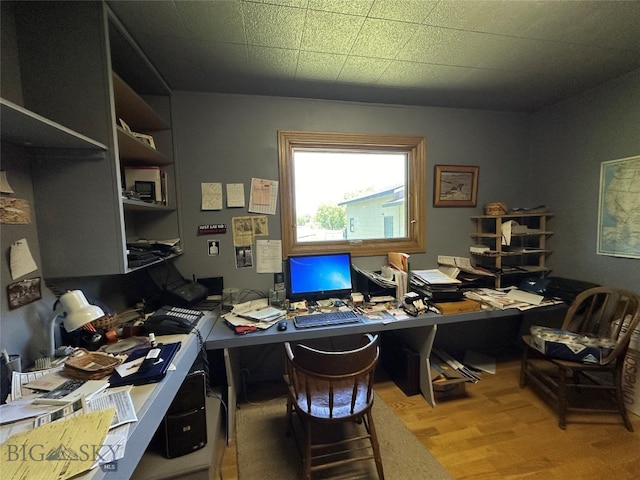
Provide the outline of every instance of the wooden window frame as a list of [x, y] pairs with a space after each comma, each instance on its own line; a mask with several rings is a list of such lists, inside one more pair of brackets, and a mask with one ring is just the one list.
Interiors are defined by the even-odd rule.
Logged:
[[[305, 254], [348, 251], [354, 256], [364, 256], [385, 255], [390, 251], [399, 251], [407, 253], [424, 253], [426, 233], [426, 150], [424, 137], [417, 136], [382, 134], [364, 134], [325, 132], [291, 131], [278, 131], [278, 139], [282, 248], [283, 257], [301, 254]], [[373, 151], [402, 153], [408, 155], [408, 168], [406, 182], [405, 200], [408, 207], [407, 218], [408, 236], [400, 238], [325, 241], [319, 242], [296, 242], [296, 229], [295, 192], [293, 165], [293, 152], [297, 149], [325, 149], [329, 151]]]

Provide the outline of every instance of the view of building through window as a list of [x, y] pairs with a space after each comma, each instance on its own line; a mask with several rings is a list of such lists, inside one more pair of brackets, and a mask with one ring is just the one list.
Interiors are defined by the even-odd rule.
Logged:
[[386, 153], [378, 151], [366, 152], [293, 150], [293, 162], [296, 222], [296, 242], [307, 242], [396, 238], [407, 237], [407, 211], [405, 196], [408, 156], [404, 153]]
[[278, 144], [282, 238], [283, 256], [348, 251], [354, 256], [386, 255], [389, 251], [420, 252], [425, 251], [426, 171], [426, 150], [424, 137], [406, 135], [299, 131], [278, 131]]

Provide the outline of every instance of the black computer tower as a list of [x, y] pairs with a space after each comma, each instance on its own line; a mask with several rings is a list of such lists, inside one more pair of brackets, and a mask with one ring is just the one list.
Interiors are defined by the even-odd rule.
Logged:
[[175, 458], [192, 452], [204, 447], [207, 442], [207, 433], [205, 400], [206, 396], [204, 372], [195, 372], [188, 374], [168, 410], [157, 432], [158, 442], [163, 455], [169, 458]]
[[391, 378], [402, 391], [405, 395], [410, 396], [420, 394], [420, 355], [409, 347], [402, 339], [392, 332], [384, 332], [381, 341], [381, 363]]

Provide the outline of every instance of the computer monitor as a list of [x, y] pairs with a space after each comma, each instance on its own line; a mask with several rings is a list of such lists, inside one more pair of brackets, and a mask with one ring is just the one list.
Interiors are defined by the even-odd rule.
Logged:
[[329, 253], [323, 254], [292, 256], [287, 259], [286, 266], [286, 279], [287, 293], [289, 300], [294, 301], [304, 300], [313, 301], [330, 298], [344, 298], [352, 292], [351, 259], [350, 253]]

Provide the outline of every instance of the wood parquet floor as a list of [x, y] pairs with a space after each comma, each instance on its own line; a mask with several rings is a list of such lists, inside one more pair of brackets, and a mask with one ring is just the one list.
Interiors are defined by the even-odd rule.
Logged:
[[[635, 480], [640, 478], [640, 416], [630, 415], [636, 432], [628, 432], [616, 415], [597, 419], [608, 423], [599, 424], [570, 422], [579, 418], [570, 415], [566, 431], [557, 427], [557, 416], [530, 387], [522, 389], [518, 386], [519, 374], [519, 359], [512, 358], [498, 361], [496, 375], [484, 374], [481, 382], [467, 385], [467, 397], [439, 402], [435, 408], [428, 405], [421, 395], [408, 397], [381, 371], [375, 387], [377, 393], [456, 480], [538, 479], [551, 480], [573, 480], [607, 478], [618, 480]], [[237, 480], [237, 470], [235, 444], [225, 450], [220, 476], [221, 480]]]

